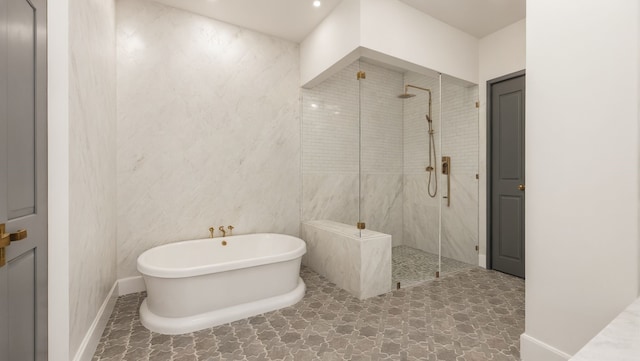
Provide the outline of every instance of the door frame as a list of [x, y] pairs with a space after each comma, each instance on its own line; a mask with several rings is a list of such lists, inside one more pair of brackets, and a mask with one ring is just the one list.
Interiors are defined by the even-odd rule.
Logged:
[[526, 75], [526, 68], [497, 78], [492, 79], [487, 81], [486, 96], [487, 96], [486, 103], [486, 176], [486, 238], [487, 242], [486, 247], [486, 269], [493, 269], [492, 250], [493, 250], [492, 227], [492, 187], [493, 183], [492, 174], [492, 145], [493, 141], [492, 136], [492, 128], [493, 120], [491, 115], [492, 113], [492, 86], [498, 83], [515, 78]]

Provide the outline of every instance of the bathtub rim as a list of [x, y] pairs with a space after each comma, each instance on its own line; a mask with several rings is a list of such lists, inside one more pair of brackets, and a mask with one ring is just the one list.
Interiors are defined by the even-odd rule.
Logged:
[[301, 277], [298, 277], [298, 282], [296, 287], [291, 291], [287, 293], [268, 298], [232, 306], [192, 316], [182, 317], [165, 317], [159, 316], [150, 311], [147, 305], [147, 298], [143, 301], [139, 309], [140, 315], [140, 320], [143, 326], [151, 331], [168, 335], [175, 335], [188, 333], [259, 315], [264, 313], [273, 311], [296, 304], [305, 296], [306, 286]]
[[299, 245], [295, 248], [286, 252], [248, 259], [235, 260], [233, 261], [191, 267], [177, 268], [169, 268], [150, 264], [146, 258], [154, 251], [164, 248], [169, 248], [178, 246], [184, 244], [198, 242], [217, 242], [223, 238], [208, 238], [180, 241], [168, 243], [150, 248], [139, 255], [136, 262], [138, 271], [145, 277], [168, 278], [185, 278], [239, 269], [292, 260], [303, 256], [306, 252], [306, 242], [298, 237], [284, 234], [272, 233], [253, 233], [226, 237], [223, 239], [233, 241], [233, 238], [250, 236], [254, 237], [261, 236], [274, 236], [283, 237], [299, 241]]

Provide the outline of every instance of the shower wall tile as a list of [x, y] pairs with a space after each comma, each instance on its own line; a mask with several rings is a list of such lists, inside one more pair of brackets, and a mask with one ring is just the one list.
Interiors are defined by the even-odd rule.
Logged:
[[136, 259], [145, 249], [175, 241], [208, 237], [209, 226], [234, 225], [236, 233], [273, 232], [298, 235], [300, 222], [300, 122], [298, 45], [153, 2], [132, 0], [117, 2], [117, 85], [118, 128], [117, 132], [118, 226], [118, 278], [136, 275]]
[[358, 200], [359, 185], [358, 181], [359, 177], [358, 174], [303, 174], [302, 179], [303, 184], [302, 207], [304, 211], [305, 220], [329, 220], [354, 225], [358, 222], [359, 205]]
[[361, 158], [361, 171], [363, 175], [378, 174], [388, 174], [399, 175], [403, 173], [403, 100], [397, 97], [403, 90], [403, 78], [402, 73], [360, 61], [360, 69], [366, 72], [367, 77], [360, 83], [361, 95], [361, 147], [362, 151]]
[[312, 89], [302, 89], [302, 170], [304, 174], [357, 174], [359, 170], [359, 84], [355, 76], [359, 68], [358, 62], [354, 62], [339, 72]]
[[[302, 220], [329, 220], [354, 225], [360, 219], [364, 221], [369, 229], [392, 235], [394, 245], [402, 243], [402, 206], [403, 134], [402, 101], [396, 97], [402, 92], [403, 78], [401, 73], [362, 61], [356, 61], [314, 88], [303, 90], [302, 115], [302, 153], [303, 187]], [[366, 71], [367, 78], [358, 82], [355, 74], [360, 70]]]
[[436, 166], [437, 172], [432, 174], [431, 185], [432, 192], [437, 188], [437, 195], [433, 198], [428, 195], [429, 175], [425, 170], [429, 163], [429, 142], [428, 123], [425, 116], [428, 112], [428, 92], [409, 88], [409, 92], [417, 96], [403, 100], [404, 146], [404, 170], [403, 205], [404, 212], [403, 219], [403, 245], [413, 247], [431, 253], [438, 254], [439, 250], [438, 232], [439, 222], [439, 205], [442, 194], [442, 188], [440, 176], [440, 139], [442, 132], [440, 118], [440, 90], [439, 79], [430, 77], [412, 72], [407, 72], [404, 76], [405, 83], [432, 90], [432, 115], [436, 155], [432, 160], [432, 165]]
[[[428, 112], [428, 93], [424, 91], [415, 89], [409, 88], [409, 93], [417, 95], [414, 97], [403, 100], [403, 118], [404, 174], [426, 174], [425, 169], [429, 162], [429, 150], [428, 123], [425, 116]], [[440, 152], [440, 137], [442, 132], [440, 120], [440, 90], [439, 79], [430, 77], [412, 72], [405, 72], [404, 79], [405, 84], [409, 84], [429, 89], [431, 89], [432, 95], [432, 112], [434, 135], [437, 159], [433, 159], [434, 162], [439, 162]]]
[[362, 219], [365, 220], [367, 229], [378, 231], [392, 236], [393, 246], [401, 245], [403, 238], [403, 197], [402, 186], [403, 178], [401, 174], [367, 174], [362, 177], [362, 187], [363, 191], [362, 202]]
[[403, 228], [404, 234], [403, 241], [403, 245], [411, 247], [435, 254], [439, 253], [438, 229], [439, 225], [439, 211], [438, 198], [430, 198], [427, 193], [427, 183], [425, 174], [419, 175], [404, 175], [403, 198], [403, 212], [404, 224]]
[[69, 291], [69, 345], [70, 355], [75, 355], [113, 285], [116, 280], [116, 227], [116, 59], [116, 42], [114, 30], [116, 13], [114, 0], [71, 0], [69, 4], [69, 153]]

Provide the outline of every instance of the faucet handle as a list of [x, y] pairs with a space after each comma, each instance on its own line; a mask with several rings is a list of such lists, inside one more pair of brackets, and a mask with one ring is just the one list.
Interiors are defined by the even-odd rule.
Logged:
[[227, 227], [228, 229], [231, 237], [232, 233], [232, 232], [235, 227], [234, 227], [231, 225], [230, 225]]
[[214, 238], [214, 233], [215, 229], [214, 227], [210, 227], [209, 230], [210, 234], [210, 238]]

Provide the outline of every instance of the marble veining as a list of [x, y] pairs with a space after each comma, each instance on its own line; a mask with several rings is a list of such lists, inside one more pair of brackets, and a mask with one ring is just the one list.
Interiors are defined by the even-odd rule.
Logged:
[[628, 361], [635, 361], [639, 359], [640, 355], [640, 297], [630, 305], [575, 355], [569, 360], [574, 361], [601, 361], [605, 360]]
[[69, 220], [69, 310], [69, 349], [71, 355], [75, 355], [101, 306], [116, 280], [116, 80], [115, 36], [114, 32], [116, 12], [114, 2], [106, 0], [91, 0], [85, 1], [71, 0], [69, 4], [69, 40], [70, 62], [69, 75]]
[[137, 275], [135, 259], [146, 249], [169, 242], [207, 237], [209, 226], [234, 225], [236, 234], [269, 232], [298, 235], [300, 220], [300, 169], [299, 74], [298, 45], [293, 43], [149, 1], [118, 1], [117, 26], [118, 134], [117, 138], [118, 220], [118, 278]]
[[391, 275], [392, 271], [391, 250], [391, 236], [370, 230], [360, 231], [354, 226], [326, 220], [304, 221], [301, 226], [301, 238], [307, 243], [307, 253], [303, 256], [302, 263], [332, 281], [339, 287], [347, 291], [354, 296], [363, 299], [383, 294], [391, 290]]

